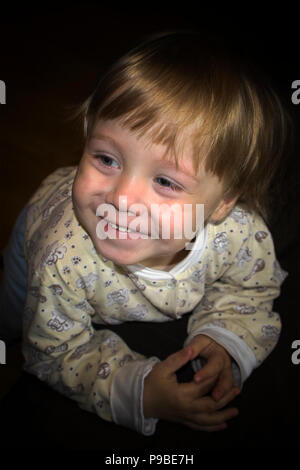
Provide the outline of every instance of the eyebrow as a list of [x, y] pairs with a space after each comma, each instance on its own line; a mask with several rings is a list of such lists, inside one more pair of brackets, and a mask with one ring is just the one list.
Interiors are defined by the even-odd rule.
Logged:
[[109, 142], [111, 144], [118, 149], [119, 149], [119, 145], [117, 143], [113, 138], [109, 136], [104, 134], [98, 134], [100, 133], [91, 135], [90, 140], [101, 140]]
[[[166, 166], [172, 168], [177, 169], [175, 161], [172, 161], [164, 159], [160, 159], [156, 161], [159, 163], [163, 163]], [[198, 183], [199, 183], [199, 178], [185, 170], [178, 165], [178, 171], [179, 171], [184, 174]]]
[[[90, 140], [101, 140], [106, 141], [113, 145], [120, 152], [120, 148], [118, 144], [113, 137], [111, 137], [107, 135], [98, 133], [98, 134], [92, 134]], [[161, 164], [168, 167], [172, 169], [176, 169], [177, 170], [175, 161], [171, 160], [168, 160], [164, 158], [159, 159], [155, 160], [156, 163]], [[199, 177], [196, 176], [184, 170], [178, 166], [178, 171], [179, 171], [188, 177], [192, 179], [197, 183], [199, 183]]]

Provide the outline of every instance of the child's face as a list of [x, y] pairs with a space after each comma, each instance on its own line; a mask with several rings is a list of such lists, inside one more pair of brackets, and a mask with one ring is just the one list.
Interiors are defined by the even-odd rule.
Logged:
[[[118, 120], [97, 122], [86, 145], [73, 185], [73, 200], [75, 213], [83, 226], [90, 236], [98, 253], [120, 265], [127, 265], [139, 263], [155, 269], [168, 269], [189, 254], [183, 247], [194, 237], [185, 238], [187, 232], [182, 225], [187, 223], [195, 229], [197, 220], [196, 213], [196, 204], [204, 204], [204, 217], [206, 222], [209, 218], [220, 220], [234, 204], [222, 199], [223, 187], [217, 176], [206, 173], [203, 168], [195, 175], [189, 148], [185, 148], [184, 157], [179, 159], [179, 167], [177, 171], [174, 161], [168, 153], [165, 159], [165, 145], [149, 143], [149, 138], [143, 137], [137, 138], [136, 134], [121, 126]], [[182, 220], [170, 216], [169, 221], [170, 236], [165, 236], [166, 232], [162, 232], [162, 224], [166, 222], [160, 213], [154, 211], [152, 207], [170, 208], [175, 202], [182, 212]], [[137, 228], [135, 233], [123, 233], [108, 224], [106, 220], [126, 228]], [[99, 211], [100, 205], [113, 210], [106, 213]], [[143, 225], [133, 224], [138, 217], [142, 217]], [[194, 209], [188, 213], [184, 210], [185, 203]], [[99, 237], [99, 226], [108, 238]], [[178, 239], [173, 236], [181, 229], [182, 237]], [[138, 212], [131, 204], [140, 204]], [[153, 237], [153, 227], [156, 235]]]

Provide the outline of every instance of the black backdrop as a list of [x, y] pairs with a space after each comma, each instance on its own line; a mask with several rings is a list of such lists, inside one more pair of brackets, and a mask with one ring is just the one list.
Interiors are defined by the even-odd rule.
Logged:
[[[231, 422], [228, 430], [214, 434], [197, 433], [177, 425], [160, 422], [155, 435], [147, 438], [109, 423], [104, 423], [96, 416], [80, 410], [76, 404], [53, 392], [35, 378], [21, 372], [16, 382], [0, 401], [1, 433], [0, 446], [12, 448], [77, 449], [102, 451], [103, 455], [124, 451], [141, 453], [147, 449], [161, 449], [166, 453], [168, 449], [186, 449], [198, 456], [205, 450], [232, 448], [286, 448], [295, 446], [299, 443], [300, 408], [300, 366], [291, 362], [293, 340], [300, 340], [300, 327], [298, 297], [300, 272], [299, 210], [300, 202], [299, 175], [299, 105], [292, 102], [292, 82], [300, 80], [299, 7], [296, 3], [283, 6], [276, 4], [264, 6], [257, 2], [241, 2], [239, 7], [228, 4], [207, 6], [200, 2], [161, 4], [148, 2], [130, 6], [103, 6], [102, 2], [76, 2], [72, 4], [44, 1], [40, 6], [27, 4], [1, 7], [0, 28], [1, 53], [0, 58], [0, 79], [6, 83], [6, 104], [0, 106], [0, 147], [2, 218], [1, 226], [0, 251], [6, 245], [15, 218], [42, 178], [58, 167], [77, 163], [80, 157], [82, 133], [78, 124], [68, 120], [69, 111], [90, 93], [104, 68], [147, 34], [157, 31], [173, 29], [197, 29], [227, 40], [238, 51], [251, 57], [269, 76], [275, 88], [288, 109], [295, 123], [295, 144], [286, 151], [286, 172], [280, 202], [281, 209], [271, 226], [280, 263], [289, 274], [275, 307], [282, 317], [283, 331], [278, 345], [273, 353], [245, 384], [242, 394], [235, 400], [241, 414]], [[159, 349], [161, 357], [182, 345], [182, 324], [176, 323], [155, 329], [155, 325], [122, 325], [119, 331], [132, 347], [144, 349], [151, 355]], [[0, 367], [18, 368], [19, 360]], [[157, 340], [155, 345], [149, 340], [154, 334]], [[137, 338], [146, 338], [140, 343]]]

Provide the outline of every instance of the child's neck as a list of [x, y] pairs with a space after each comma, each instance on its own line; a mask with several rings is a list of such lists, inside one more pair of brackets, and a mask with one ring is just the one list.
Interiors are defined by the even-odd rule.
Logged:
[[162, 259], [161, 257], [157, 259], [152, 259], [151, 262], [141, 263], [142, 264], [146, 267], [157, 270], [168, 271], [169, 271], [176, 265], [186, 257], [188, 253], [186, 250], [182, 250], [174, 255], [167, 263], [163, 265], [160, 263]]

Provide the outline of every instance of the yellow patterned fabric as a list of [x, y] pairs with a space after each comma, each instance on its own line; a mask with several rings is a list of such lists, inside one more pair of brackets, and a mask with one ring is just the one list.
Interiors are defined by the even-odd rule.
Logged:
[[53, 388], [77, 401], [83, 408], [95, 412], [104, 419], [112, 420], [117, 410], [112, 411], [111, 393], [116, 371], [136, 363], [149, 366], [149, 359], [131, 350], [120, 337], [108, 329], [96, 331], [92, 323], [110, 325], [133, 321], [160, 322], [173, 321], [191, 312], [187, 334], [187, 342], [197, 333], [207, 334], [226, 348], [240, 368], [242, 382], [267, 357], [278, 341], [281, 325], [279, 315], [272, 311], [273, 300], [280, 294], [280, 286], [286, 275], [277, 262], [271, 235], [262, 219], [242, 205], [237, 205], [224, 221], [215, 225], [208, 223], [206, 242], [199, 258], [193, 253], [192, 260], [183, 271], [174, 269], [160, 276], [151, 275], [152, 269], [146, 271], [120, 267], [98, 254], [89, 236], [76, 218], [72, 203], [72, 185], [77, 167], [59, 168], [44, 180], [29, 202], [25, 236], [25, 254], [28, 265], [28, 292], [24, 315], [23, 350], [25, 357], [25, 369], [50, 384]]

